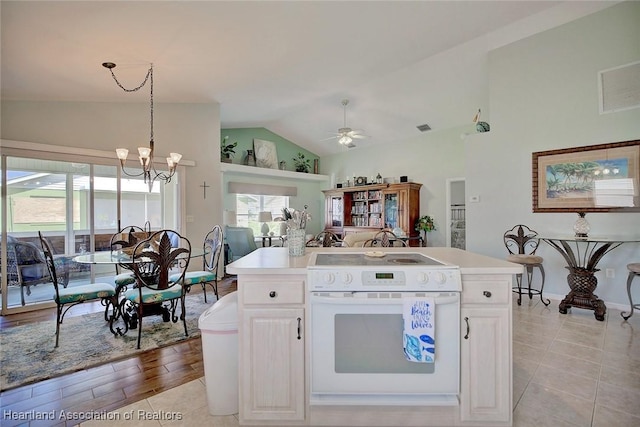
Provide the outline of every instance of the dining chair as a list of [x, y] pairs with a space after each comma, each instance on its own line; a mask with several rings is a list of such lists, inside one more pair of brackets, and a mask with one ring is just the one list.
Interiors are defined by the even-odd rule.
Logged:
[[59, 285], [52, 249], [50, 245], [40, 231], [38, 233], [47, 267], [54, 287], [55, 293], [53, 297], [57, 307], [56, 326], [56, 338], [55, 347], [58, 347], [59, 341], [60, 325], [62, 324], [64, 317], [70, 308], [81, 303], [100, 300], [105, 307], [105, 321], [109, 320], [108, 312], [110, 307], [115, 303], [116, 294], [114, 286], [108, 283], [92, 283], [64, 288]]
[[[128, 248], [132, 249], [139, 241], [147, 237], [150, 233], [150, 231], [146, 231], [146, 224], [144, 229], [138, 226], [129, 226], [122, 228], [119, 232], [112, 235], [110, 242], [110, 248], [112, 252]], [[135, 282], [135, 277], [133, 273], [130, 269], [129, 265], [125, 264], [115, 264], [116, 274], [114, 281], [117, 287], [125, 286]], [[123, 269], [129, 271], [122, 271]]]
[[[536, 251], [539, 245], [538, 233], [525, 225], [518, 224], [505, 232], [503, 238], [504, 243], [509, 253], [507, 261], [519, 264], [525, 267], [527, 276], [527, 289], [523, 291], [522, 286], [523, 274], [516, 274], [516, 282], [517, 286], [513, 287], [513, 292], [518, 294], [517, 304], [521, 305], [522, 294], [525, 293], [532, 299], [533, 295], [539, 295], [542, 302], [545, 306], [550, 304], [550, 300], [543, 299], [543, 291], [545, 280], [545, 273], [543, 265], [543, 257], [536, 255]], [[532, 288], [534, 271], [534, 268], [538, 268], [541, 276], [540, 289]]]
[[396, 234], [391, 231], [387, 230], [381, 230], [375, 234], [373, 238], [366, 241], [363, 245], [363, 247], [407, 247], [408, 245], [406, 241], [399, 238]]
[[[215, 225], [211, 231], [206, 235], [203, 244], [203, 265], [202, 270], [196, 271], [189, 271], [184, 274], [184, 280], [183, 284], [191, 286], [197, 284], [201, 284], [203, 290], [205, 303], [207, 302], [206, 285], [210, 284], [218, 301], [219, 297], [217, 285], [218, 275], [219, 261], [223, 246], [223, 236], [222, 229], [219, 225]], [[173, 274], [170, 279], [175, 281], [180, 274]]]
[[[183, 322], [185, 334], [188, 337], [185, 309], [185, 297], [190, 288], [188, 284], [183, 284], [186, 271], [188, 267], [191, 253], [191, 245], [188, 239], [173, 230], [161, 230], [151, 234], [148, 238], [137, 243], [133, 248], [131, 266], [136, 279], [136, 287], [128, 290], [124, 293], [125, 304], [130, 304], [126, 310], [134, 313], [138, 330], [137, 348], [140, 348], [142, 329], [142, 319], [147, 315], [162, 315], [163, 321], [177, 323], [176, 310], [179, 303], [182, 310], [179, 319]], [[172, 269], [179, 269], [182, 273], [175, 275], [170, 275]], [[178, 246], [172, 245], [172, 239], [177, 241]]]
[[331, 247], [342, 246], [342, 239], [336, 234], [327, 230], [322, 231], [306, 242], [306, 247]]

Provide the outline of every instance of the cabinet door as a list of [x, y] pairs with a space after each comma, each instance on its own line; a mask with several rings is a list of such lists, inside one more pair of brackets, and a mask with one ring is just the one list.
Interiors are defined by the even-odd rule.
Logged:
[[462, 308], [461, 355], [461, 421], [504, 422], [509, 422], [511, 418], [511, 365], [510, 367], [511, 343], [509, 337], [509, 324], [510, 320], [508, 308]]
[[326, 197], [325, 204], [326, 209], [327, 209], [325, 217], [325, 229], [341, 229], [344, 225], [344, 219], [343, 198], [341, 194], [337, 195], [329, 195]]
[[384, 227], [386, 228], [393, 229], [398, 227], [404, 230], [405, 234], [410, 235], [410, 228], [408, 213], [408, 190], [397, 190], [392, 192], [390, 191], [384, 193]]
[[305, 397], [304, 380], [304, 348], [303, 329], [304, 309], [277, 309], [245, 309], [243, 313], [243, 326], [244, 336], [241, 337], [240, 353], [242, 369], [240, 374], [241, 420], [304, 420]]

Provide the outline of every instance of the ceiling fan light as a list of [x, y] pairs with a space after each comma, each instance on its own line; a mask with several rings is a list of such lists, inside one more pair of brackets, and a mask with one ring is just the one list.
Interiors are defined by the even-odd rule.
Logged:
[[339, 138], [339, 143], [343, 145], [346, 145], [351, 143], [352, 142], [352, 138], [346, 135], [343, 135], [343, 136]]

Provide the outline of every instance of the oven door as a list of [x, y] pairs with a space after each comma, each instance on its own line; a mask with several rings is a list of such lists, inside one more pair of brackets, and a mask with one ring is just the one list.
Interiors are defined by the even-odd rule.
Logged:
[[[459, 391], [460, 343], [459, 333], [460, 311], [460, 294], [456, 292], [408, 293], [375, 292], [337, 293], [313, 292], [310, 297], [311, 317], [311, 402], [317, 404], [368, 404], [430, 404], [456, 404]], [[403, 348], [403, 297], [424, 296], [433, 297], [435, 304], [435, 363], [419, 363], [406, 361]]]

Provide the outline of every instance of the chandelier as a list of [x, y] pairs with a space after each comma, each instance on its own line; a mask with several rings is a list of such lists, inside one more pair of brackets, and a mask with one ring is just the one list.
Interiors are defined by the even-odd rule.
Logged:
[[126, 92], [135, 92], [142, 88], [149, 80], [150, 84], [150, 138], [148, 147], [138, 147], [139, 160], [142, 167], [142, 172], [138, 173], [132, 173], [126, 170], [125, 166], [129, 150], [125, 148], [117, 148], [116, 153], [121, 165], [121, 169], [124, 174], [131, 177], [143, 176], [145, 184], [148, 184], [149, 192], [151, 192], [154, 180], [162, 180], [169, 184], [174, 174], [182, 155], [178, 153], [170, 153], [166, 160], [169, 168], [168, 172], [158, 172], [155, 168], [153, 160], [154, 148], [154, 141], [153, 120], [154, 116], [153, 91], [153, 65], [152, 63], [144, 79], [141, 84], [134, 88], [130, 89], [125, 88], [117, 79], [113, 71], [117, 64], [110, 62], [106, 62], [101, 64], [110, 71], [113, 78], [117, 85]]

